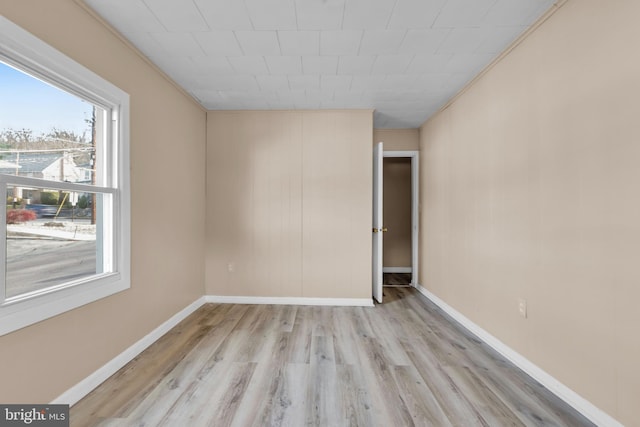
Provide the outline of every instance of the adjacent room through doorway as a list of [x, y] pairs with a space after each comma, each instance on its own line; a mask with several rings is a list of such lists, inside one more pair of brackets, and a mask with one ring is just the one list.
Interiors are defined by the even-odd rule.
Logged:
[[384, 236], [383, 245], [383, 286], [398, 286], [411, 284], [412, 258], [411, 231], [412, 233], [411, 202], [411, 157], [384, 157], [383, 162], [383, 217], [387, 231]]

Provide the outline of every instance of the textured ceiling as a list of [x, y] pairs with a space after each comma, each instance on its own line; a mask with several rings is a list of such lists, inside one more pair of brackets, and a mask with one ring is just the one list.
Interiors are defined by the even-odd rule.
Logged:
[[552, 0], [84, 0], [89, 5], [206, 108], [211, 110], [276, 109], [375, 109], [374, 124], [376, 128], [416, 128], [450, 99], [553, 4]]

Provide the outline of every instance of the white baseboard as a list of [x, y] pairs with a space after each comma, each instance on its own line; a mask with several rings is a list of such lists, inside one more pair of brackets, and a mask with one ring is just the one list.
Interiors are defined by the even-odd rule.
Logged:
[[412, 267], [383, 267], [383, 273], [411, 273], [412, 271]]
[[623, 425], [550, 375], [536, 365], [489, 333], [426, 289], [418, 284], [416, 289], [464, 327], [522, 370], [598, 426], [609, 427], [624, 427]]
[[63, 393], [51, 402], [51, 404], [66, 404], [73, 405], [83, 398], [103, 382], [137, 356], [171, 329], [204, 304], [206, 301], [205, 296], [200, 298], [173, 316], [151, 332], [128, 348], [80, 382]]
[[361, 306], [370, 307], [374, 306], [372, 298], [320, 298], [298, 297], [263, 297], [241, 296], [223, 296], [209, 295], [205, 297], [207, 303], [254, 304], [277, 305], [298, 305], [321, 306]]

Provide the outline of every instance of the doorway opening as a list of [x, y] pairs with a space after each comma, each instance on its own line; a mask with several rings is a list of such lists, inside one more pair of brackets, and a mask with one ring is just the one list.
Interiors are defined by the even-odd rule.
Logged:
[[407, 286], [412, 284], [412, 251], [411, 238], [412, 232], [411, 209], [412, 204], [411, 181], [411, 158], [405, 157], [385, 157], [383, 159], [383, 210], [384, 226], [387, 230], [383, 237], [383, 286]]
[[419, 189], [419, 151], [383, 151], [383, 143], [379, 143], [374, 147], [373, 226], [373, 297], [378, 303], [382, 303], [383, 295], [383, 286], [417, 286], [418, 281]]

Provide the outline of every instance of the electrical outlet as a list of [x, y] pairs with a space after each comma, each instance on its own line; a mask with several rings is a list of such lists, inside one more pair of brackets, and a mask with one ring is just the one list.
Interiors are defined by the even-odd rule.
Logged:
[[227, 268], [229, 273], [231, 273], [235, 271], [235, 267], [234, 263], [228, 263]]
[[518, 302], [518, 309], [519, 313], [523, 318], [527, 318], [527, 304], [525, 299], [519, 299]]

